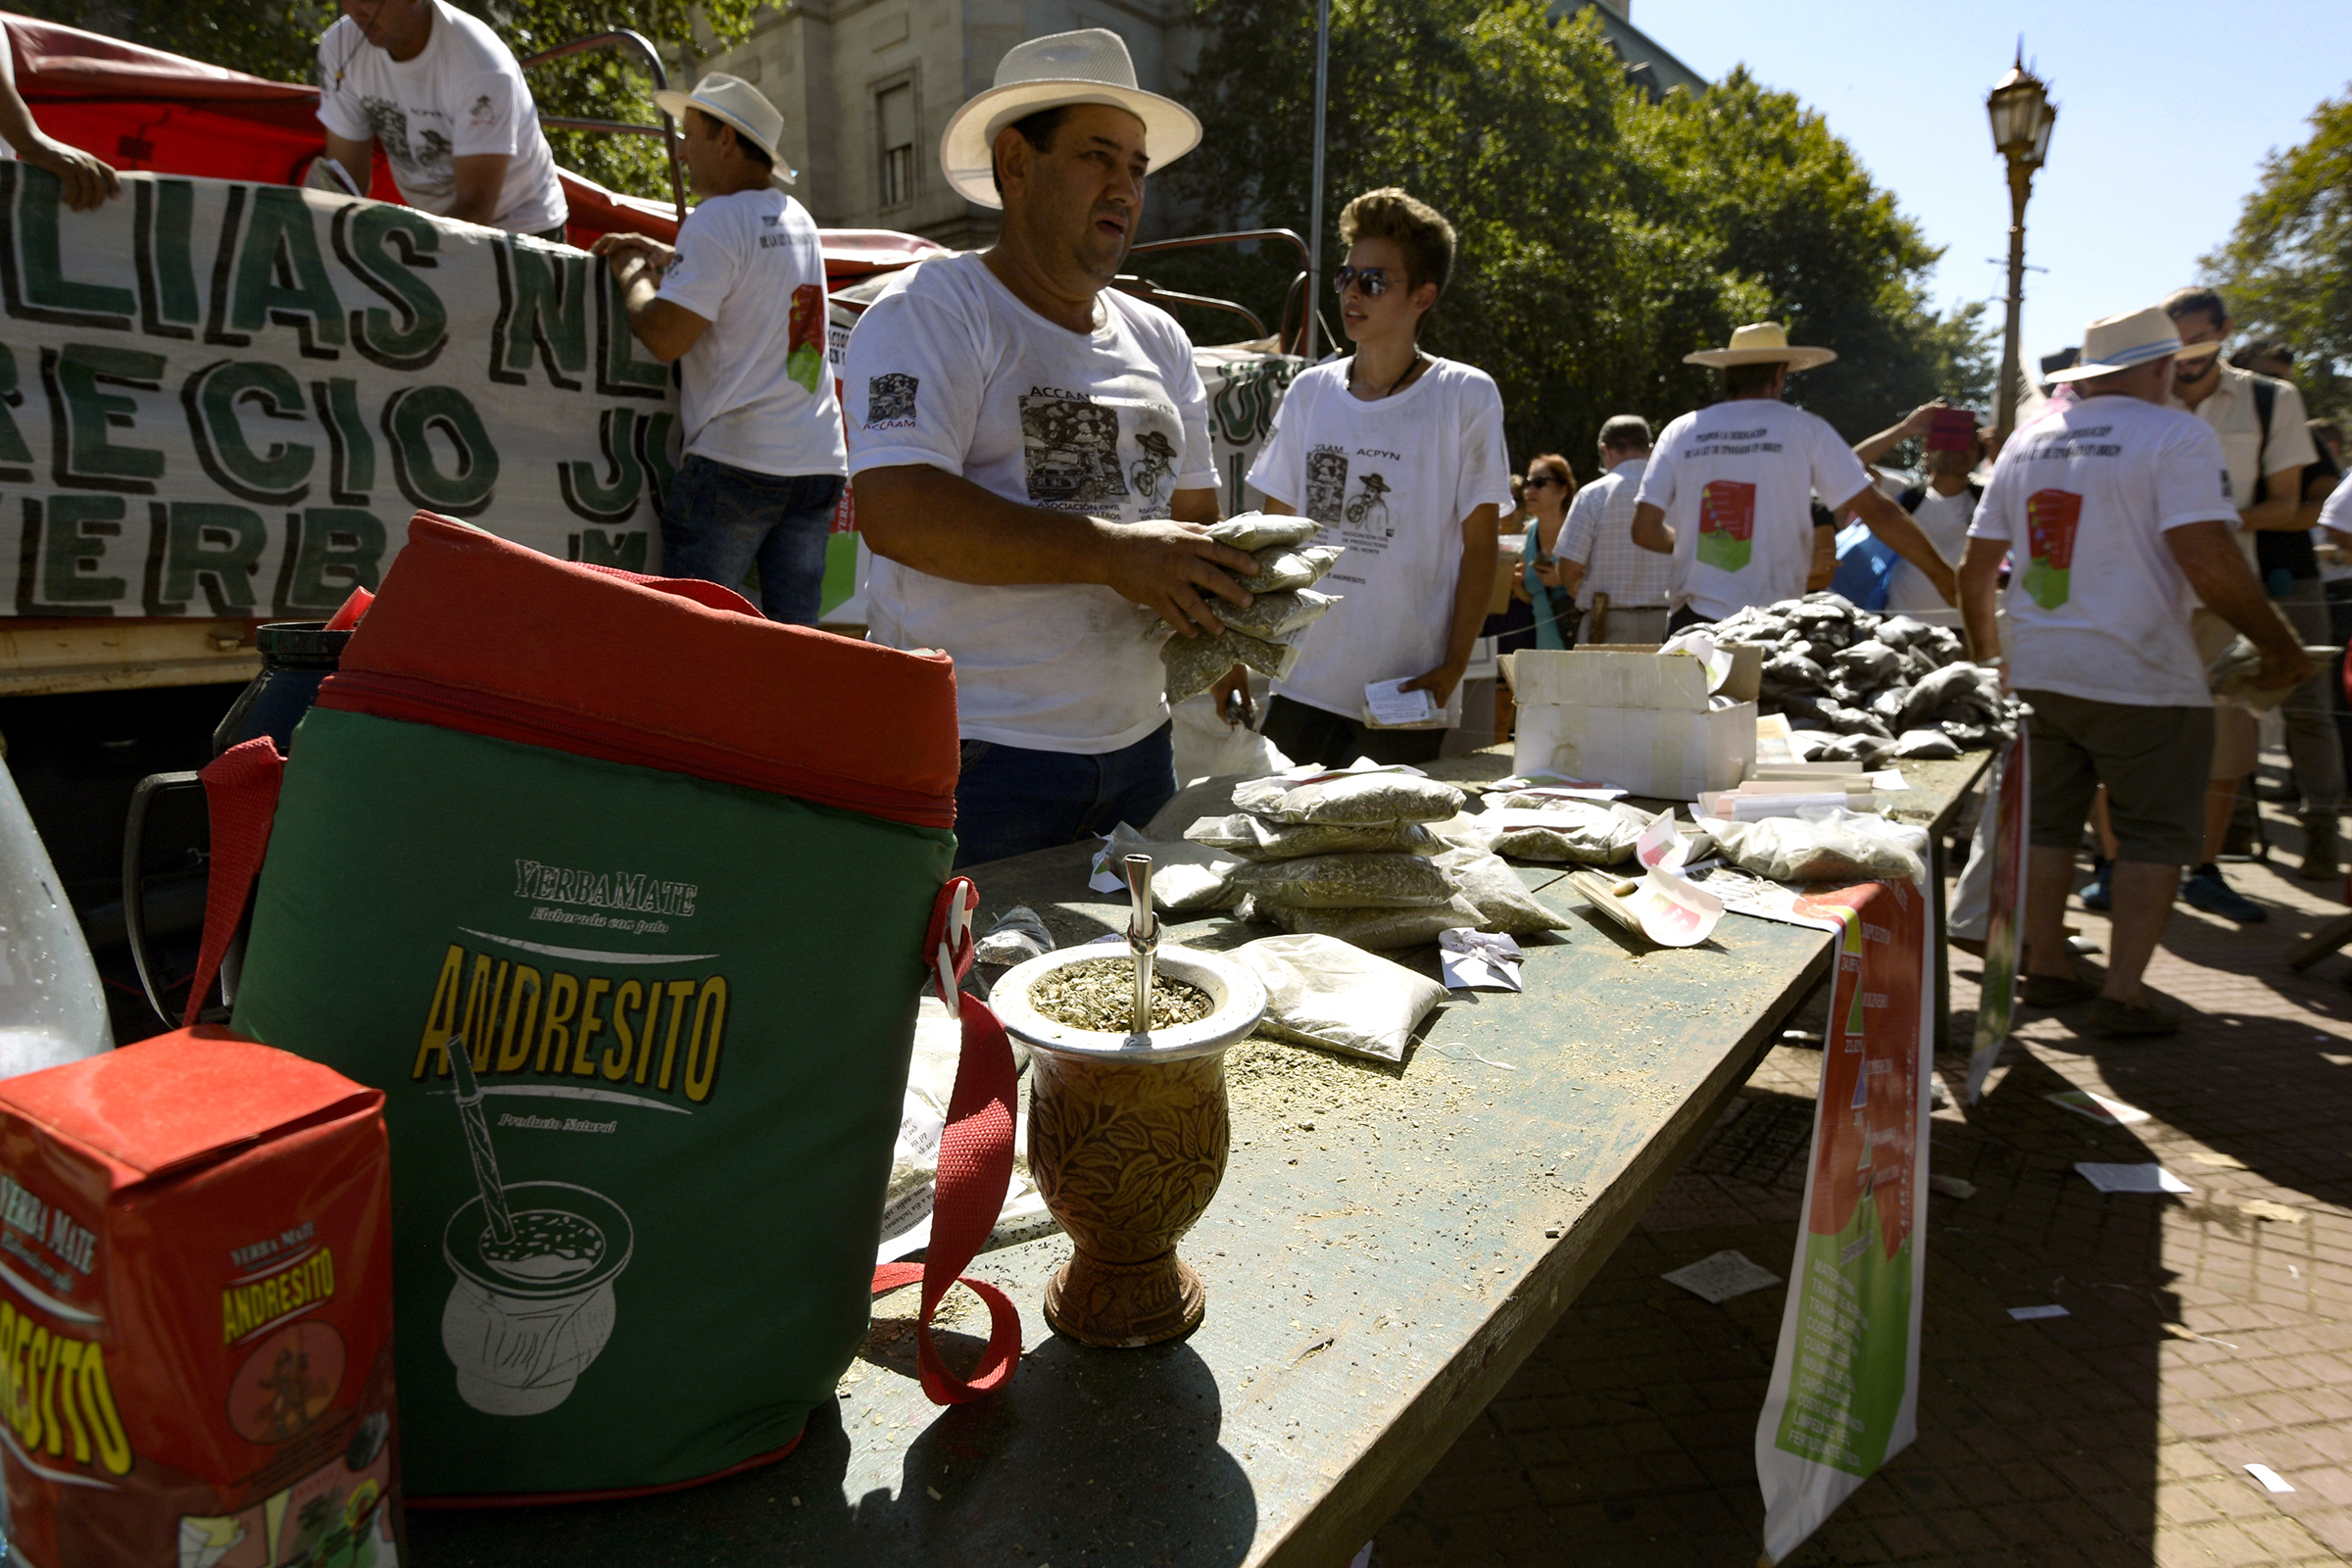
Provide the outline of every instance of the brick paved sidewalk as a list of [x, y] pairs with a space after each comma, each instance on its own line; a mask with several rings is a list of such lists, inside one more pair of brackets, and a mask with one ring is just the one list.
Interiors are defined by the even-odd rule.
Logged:
[[[2329, 1563], [2352, 1560], [2352, 998], [2344, 956], [2293, 976], [2283, 956], [2341, 906], [2337, 890], [2248, 864], [2226, 868], [2233, 884], [2272, 908], [2269, 924], [2242, 929], [2179, 906], [2148, 980], [2176, 1004], [2200, 1014], [2173, 1041], [2122, 1044], [2080, 1037], [2058, 1016], [2030, 1012], [1978, 1108], [1935, 1114], [1932, 1168], [1977, 1184], [1973, 1198], [1931, 1196], [1918, 1442], [1855, 1494], [1790, 1564], [1916, 1562], [2042, 1567]], [[1728, 1247], [1785, 1274], [1794, 1241], [1819, 1053], [1786, 1046], [1771, 1053], [1711, 1141], [1667, 1190], [1562, 1323], [1377, 1538], [1377, 1564], [1746, 1566], [1757, 1561], [1762, 1514], [1751, 1447], [1786, 1294], [1776, 1287], [1712, 1306], [1657, 1276]], [[2159, 1160], [2197, 1189], [2185, 1198], [2097, 1194], [2071, 1166], [2082, 1160]], [[2068, 1087], [2092, 1089], [2151, 1113], [2128, 1129], [2094, 1126], [2042, 1099]], [[1968, 1040], [1979, 975], [1976, 961], [1954, 953], [1955, 1039]], [[2239, 1466], [2268, 1463], [2298, 1490], [2273, 1496]], [[2068, 1318], [2018, 1323], [2008, 1307], [2063, 1304]], [[1966, 1058], [1949, 1056], [1936, 1069], [1958, 1100]], [[2072, 923], [2103, 944], [2105, 921], [2078, 909]], [[2283, 1208], [2266, 1219], [2242, 1206], [2261, 1200]], [[2273, 820], [2292, 863], [2294, 827]]]

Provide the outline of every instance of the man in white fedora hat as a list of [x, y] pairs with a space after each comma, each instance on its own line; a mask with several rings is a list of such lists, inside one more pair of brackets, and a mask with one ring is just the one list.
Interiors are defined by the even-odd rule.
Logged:
[[687, 93], [660, 92], [656, 101], [684, 127], [682, 152], [700, 202], [682, 224], [675, 249], [639, 234], [606, 234], [593, 245], [621, 283], [632, 332], [662, 362], [680, 361], [684, 460], [661, 502], [664, 572], [738, 587], [756, 559], [762, 611], [771, 620], [815, 625], [831, 525], [846, 479], [847, 457], [835, 385], [826, 364], [827, 296], [819, 232], [807, 211], [780, 188], [795, 177], [778, 151], [783, 118], [755, 86], [732, 75], [713, 73]]
[[1878, 490], [1844, 439], [1821, 417], [1782, 402], [1789, 375], [1836, 360], [1831, 349], [1790, 345], [1780, 322], [1739, 326], [1727, 348], [1686, 354], [1685, 362], [1721, 370], [1723, 401], [1671, 421], [1657, 440], [1642, 478], [1632, 526], [1635, 543], [1675, 559], [1669, 633], [1726, 617], [1740, 609], [1805, 594], [1827, 541], [1816, 541], [1812, 500], [1815, 495], [1836, 514], [1852, 511], [1950, 604], [1955, 591], [1953, 571], [1910, 515]]
[[317, 53], [319, 98], [317, 114], [326, 132], [326, 152], [365, 195], [369, 183], [373, 148], [380, 144], [403, 201], [435, 216], [564, 241], [568, 209], [529, 88], [514, 55], [490, 25], [444, 0], [342, 0], [343, 16], [323, 32]]
[[1006, 53], [993, 86], [956, 110], [941, 138], [946, 179], [970, 202], [1004, 210], [1002, 235], [990, 251], [926, 261], [868, 308], [847, 345], [844, 384], [859, 527], [876, 557], [868, 591], [870, 635], [893, 646], [944, 648], [956, 662], [964, 763], [958, 790], [959, 864], [992, 859], [1148, 820], [1176, 788], [1163, 668], [1133, 606], [1151, 606], [1184, 634], [1219, 632], [1216, 602], [1249, 603], [1235, 578], [1255, 570], [1250, 558], [1204, 537], [1219, 514], [1204, 395], [1185, 333], [1164, 312], [1110, 289], [1142, 217], [1146, 176], [1198, 143], [1200, 122], [1183, 107], [1140, 88], [1118, 35], [1097, 27], [1031, 40]]
[[[2048, 1008], [2089, 1002], [2089, 1032], [2130, 1038], [2173, 1033], [2179, 1020], [2150, 1002], [2141, 981], [2186, 866], [2200, 858], [2206, 777], [2215, 738], [2214, 706], [2189, 620], [2194, 599], [2249, 638], [2262, 653], [2261, 686], [2278, 690], [2307, 679], [2313, 667], [2292, 629], [2272, 607], [2232, 538], [2237, 522], [2220, 440], [2200, 419], [2165, 405], [2181, 340], [2170, 318], [2155, 307], [2089, 323], [2080, 364], [2053, 373], [2077, 395], [2014, 436], [2001, 453], [1974, 521], [1960, 572], [1963, 609], [1977, 648], [1993, 648], [1996, 582], [2004, 558], [2012, 564], [2006, 604], [2013, 640], [2008, 685], [2028, 704], [2031, 792], [2025, 1004]], [[2078, 974], [2062, 924], [2078, 846], [2095, 788], [2105, 785], [2118, 851], [2111, 874], [2111, 966], [2099, 984]]]

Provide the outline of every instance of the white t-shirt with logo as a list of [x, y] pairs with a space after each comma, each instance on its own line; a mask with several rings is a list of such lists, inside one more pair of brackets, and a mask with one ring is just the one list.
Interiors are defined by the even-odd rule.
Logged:
[[1813, 558], [1812, 497], [1835, 510], [1869, 484], [1868, 474], [1838, 432], [1818, 416], [1775, 399], [1737, 399], [1677, 417], [1659, 436], [1644, 474], [1638, 504], [1660, 507], [1675, 533], [1675, 585], [1669, 602], [1710, 619], [1805, 594]]
[[847, 458], [840, 411], [826, 359], [827, 300], [820, 234], [805, 208], [779, 190], [768, 188], [707, 198], [688, 216], [658, 295], [711, 323], [680, 360], [685, 453], [758, 472], [783, 476], [845, 472]]
[[2221, 442], [2210, 427], [2191, 415], [2118, 393], [2077, 402], [2011, 438], [1997, 463], [1970, 534], [2010, 544], [2012, 566], [2006, 605], [2013, 629], [2011, 686], [2128, 706], [2209, 707], [2212, 700], [2188, 624], [2194, 594], [2163, 537], [2171, 529], [2205, 520], [2236, 521]]
[[[2352, 536], [2352, 475], [2346, 475], [2329, 493], [2323, 505], [2318, 523], [2313, 530], [2315, 545], [2344, 544], [2335, 535]], [[2337, 564], [2324, 556], [2321, 563], [2323, 578], [2331, 582], [2352, 576], [2352, 567]]]
[[[427, 213], [445, 217], [456, 200], [454, 158], [503, 154], [511, 157], [491, 225], [512, 232], [540, 233], [567, 220], [567, 207], [524, 74], [513, 54], [487, 24], [441, 0], [431, 0], [433, 19], [428, 43], [415, 59], [396, 63], [346, 16], [327, 29], [318, 44], [319, 120], [331, 132], [351, 140], [372, 139], [383, 149], [404, 201]], [[368, 171], [347, 172], [364, 184]]]
[[[1938, 494], [1931, 485], [1911, 516], [1941, 558], [1956, 567], [1965, 551], [1966, 537], [1978, 503], [1967, 486], [1948, 496]], [[1888, 579], [1886, 609], [1889, 613], [1952, 609], [1917, 565], [1898, 559]]]
[[[1165, 312], [1112, 289], [1098, 295], [1095, 330], [1080, 334], [1046, 319], [1004, 288], [976, 252], [928, 261], [899, 275], [863, 315], [847, 343], [843, 380], [851, 473], [914, 464], [940, 467], [1021, 504], [1128, 523], [1169, 517], [1174, 492], [1216, 487], [1205, 396], [1186, 334]], [[1131, 745], [1166, 722], [1165, 674], [1143, 611], [1107, 587], [1079, 584], [985, 586], [953, 582], [877, 557], [868, 585], [869, 635], [895, 648], [942, 648], [955, 659], [962, 737], [1030, 749], [1096, 756]]]
[[[1307, 629], [1293, 675], [1272, 685], [1275, 693], [1360, 722], [1367, 684], [1421, 675], [1445, 662], [1462, 555], [1462, 520], [1483, 504], [1511, 509], [1502, 404], [1494, 379], [1475, 368], [1437, 358], [1405, 390], [1376, 401], [1357, 400], [1347, 389], [1352, 358], [1310, 368], [1292, 382], [1249, 477], [1250, 486], [1323, 524], [1315, 542], [1346, 550], [1318, 589], [1341, 596], [1341, 603]], [[1460, 683], [1446, 704], [1446, 724], [1460, 722]]]

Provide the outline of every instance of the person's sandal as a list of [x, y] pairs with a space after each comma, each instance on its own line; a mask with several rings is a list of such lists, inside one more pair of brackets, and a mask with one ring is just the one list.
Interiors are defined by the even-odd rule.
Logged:
[[2021, 999], [2026, 1005], [2045, 1009], [2061, 1007], [2094, 1000], [2101, 996], [2099, 987], [2077, 976], [2029, 974], [2025, 977], [2021, 990]]
[[2149, 1004], [2130, 1004], [2101, 995], [2093, 1004], [2082, 1027], [2087, 1033], [2110, 1038], [2143, 1038], [2167, 1036], [2177, 1033], [2180, 1025], [2179, 1016]]

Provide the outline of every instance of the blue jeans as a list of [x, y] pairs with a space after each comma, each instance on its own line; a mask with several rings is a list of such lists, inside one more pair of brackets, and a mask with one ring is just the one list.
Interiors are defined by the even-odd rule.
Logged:
[[831, 520], [846, 481], [836, 474], [768, 475], [688, 454], [666, 491], [662, 511], [663, 572], [672, 577], [692, 577], [739, 589], [754, 559], [759, 563], [760, 607], [770, 620], [812, 626], [817, 622]]
[[1175, 795], [1171, 722], [1123, 749], [1095, 756], [1024, 749], [981, 741], [964, 741], [956, 796], [957, 869], [1062, 845], [1108, 831], [1122, 820], [1141, 829]]

